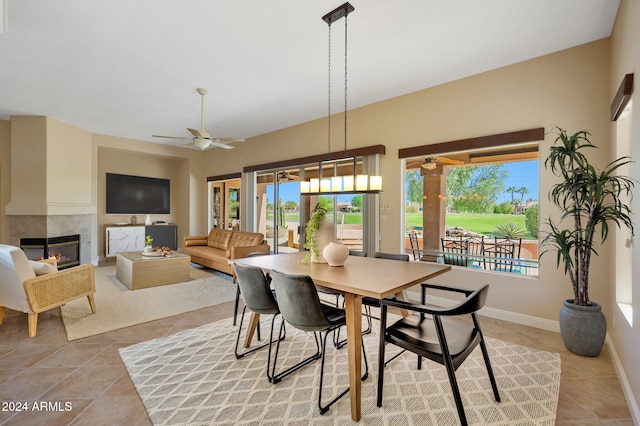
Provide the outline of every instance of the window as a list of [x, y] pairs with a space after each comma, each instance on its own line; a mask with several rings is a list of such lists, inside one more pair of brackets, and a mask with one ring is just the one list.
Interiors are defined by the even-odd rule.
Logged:
[[[630, 231], [626, 229], [616, 231], [616, 250], [615, 263], [616, 261], [615, 276], [616, 300], [621, 311], [631, 326], [633, 325], [632, 292], [632, 282], [633, 264], [631, 243], [632, 245], [631, 235]], [[616, 125], [616, 135], [617, 157], [627, 156], [631, 156], [631, 119], [632, 103], [630, 100], [626, 107], [617, 120]], [[631, 176], [631, 165], [627, 164], [618, 170], [619, 174]]]
[[[460, 266], [537, 276], [538, 240], [539, 221], [538, 217], [539, 179], [538, 141], [544, 138], [543, 128], [528, 131], [450, 142], [400, 150], [400, 158], [405, 159], [405, 225], [407, 250], [415, 253], [415, 242], [417, 238], [420, 256], [425, 260], [445, 262], [454, 258]], [[457, 252], [453, 255], [448, 252], [452, 246]]]

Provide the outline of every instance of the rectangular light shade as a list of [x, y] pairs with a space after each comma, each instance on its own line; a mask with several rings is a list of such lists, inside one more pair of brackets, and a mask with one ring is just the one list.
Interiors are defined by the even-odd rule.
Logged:
[[342, 177], [338, 176], [335, 176], [331, 178], [331, 189], [333, 192], [337, 192], [342, 191]]
[[310, 182], [306, 181], [301, 181], [300, 184], [300, 193], [309, 193], [310, 191]]
[[327, 178], [323, 178], [325, 179], [321, 179], [320, 184], [320, 192], [331, 192], [331, 179]]
[[320, 182], [318, 178], [313, 178], [311, 179], [310, 180], [310, 192], [319, 192], [320, 186]]
[[354, 189], [354, 176], [350, 175], [343, 177], [343, 191], [353, 191]]
[[380, 176], [370, 176], [369, 180], [370, 184], [369, 189], [378, 191], [382, 190], [382, 177]]
[[356, 178], [356, 190], [360, 191], [364, 191], [368, 190], [368, 176], [366, 175], [357, 175]]

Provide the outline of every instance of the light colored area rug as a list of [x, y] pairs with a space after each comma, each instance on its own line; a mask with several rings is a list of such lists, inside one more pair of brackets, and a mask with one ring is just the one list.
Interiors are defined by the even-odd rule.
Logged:
[[[236, 361], [234, 354], [236, 329], [228, 319], [121, 349], [121, 356], [153, 424], [224, 425], [335, 425], [354, 424], [351, 419], [348, 394], [322, 416], [318, 413], [317, 402], [320, 362], [316, 362], [296, 372], [276, 385], [269, 384], [265, 375], [267, 350], [263, 349]], [[560, 381], [560, 355], [536, 350], [494, 339], [487, 339], [492, 364], [502, 399], [502, 403], [495, 403], [479, 347], [456, 372], [469, 425], [553, 425], [555, 421]], [[459, 421], [445, 369], [441, 365], [425, 360], [422, 371], [416, 369], [417, 356], [406, 353], [388, 365], [385, 371], [383, 408], [376, 407], [378, 336], [372, 334], [365, 337], [366, 352], [370, 365], [370, 376], [362, 385], [362, 425], [458, 425]], [[348, 385], [347, 348], [337, 350], [332, 346], [327, 351], [323, 396], [325, 402]], [[279, 370], [313, 352], [315, 345], [311, 336], [287, 326], [287, 338], [281, 345], [278, 362]], [[262, 322], [262, 330], [269, 330], [268, 322]], [[395, 347], [389, 346], [387, 353], [392, 352]]]
[[115, 277], [115, 266], [95, 268], [96, 291], [95, 296], [96, 314], [92, 314], [87, 299], [83, 298], [68, 303], [61, 308], [62, 316], [68, 339], [70, 341], [146, 322], [175, 315], [234, 300], [236, 293], [236, 286], [229, 275], [195, 268], [191, 268], [192, 281], [136, 290], [130, 290]]

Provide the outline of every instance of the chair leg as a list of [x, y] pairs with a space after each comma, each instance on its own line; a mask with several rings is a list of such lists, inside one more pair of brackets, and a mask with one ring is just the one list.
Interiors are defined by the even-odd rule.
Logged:
[[501, 399], [493, 371], [490, 361], [484, 338], [481, 338], [480, 343], [481, 349], [489, 378], [493, 389], [494, 397], [496, 402], [501, 402]]
[[[265, 347], [265, 346], [270, 345], [273, 340], [273, 323], [275, 320], [276, 315], [273, 315], [272, 322], [272, 331], [270, 337], [270, 341], [263, 344], [254, 348], [247, 350], [241, 353], [238, 352], [239, 345], [241, 333], [242, 331], [242, 327], [244, 320], [245, 313], [247, 308], [246, 309], [246, 305], [243, 309], [238, 330], [236, 342], [234, 351], [236, 359], [239, 359], [250, 353]], [[284, 340], [286, 333], [284, 335], [281, 333], [278, 338], [278, 342], [280, 339]]]
[[383, 388], [385, 361], [385, 349], [386, 345], [385, 336], [387, 313], [387, 308], [385, 304], [381, 308], [380, 329], [378, 359], [378, 378], [377, 401], [377, 406], [382, 408], [382, 400]]
[[240, 295], [240, 288], [238, 284], [236, 283], [237, 288], [236, 292], [236, 296], [234, 308], [233, 325], [234, 327], [236, 324], [237, 316], [238, 312]]
[[29, 337], [35, 337], [36, 333], [38, 314], [39, 313], [28, 313], [28, 325]]
[[92, 294], [87, 296], [90, 307], [93, 314], [97, 313], [96, 312], [96, 309], [94, 295]]
[[280, 345], [280, 340], [277, 341], [276, 350], [274, 358], [274, 365], [272, 369], [273, 370], [269, 379], [273, 384], [277, 384], [284, 378], [294, 372], [316, 360], [321, 358], [322, 354], [321, 347], [321, 339], [318, 338], [317, 333], [314, 332], [314, 336], [316, 343], [316, 353], [281, 372], [275, 375], [275, 363], [277, 359]]
[[[372, 333], [372, 319], [373, 317], [371, 313], [371, 308], [368, 306], [364, 306], [365, 312], [364, 316], [367, 318], [367, 322], [368, 326], [365, 330], [362, 331], [362, 335], [366, 335]], [[340, 349], [346, 345], [347, 341], [346, 339], [340, 341], [340, 328], [336, 331], [334, 331], [334, 335], [333, 340], [334, 346], [338, 349]]]
[[[322, 415], [326, 413], [332, 405], [349, 392], [350, 387], [348, 387], [326, 405], [324, 407], [322, 404], [322, 391], [324, 371], [325, 361], [326, 347], [326, 343], [327, 337], [331, 330], [327, 330], [325, 334], [324, 338], [322, 342], [322, 355], [321, 368], [319, 388], [318, 399], [318, 405], [320, 414]], [[365, 348], [363, 340], [361, 338], [362, 352], [362, 356], [364, 357], [365, 367], [365, 372], [361, 379], [363, 381], [367, 379], [369, 371], [368, 362], [366, 356]]]

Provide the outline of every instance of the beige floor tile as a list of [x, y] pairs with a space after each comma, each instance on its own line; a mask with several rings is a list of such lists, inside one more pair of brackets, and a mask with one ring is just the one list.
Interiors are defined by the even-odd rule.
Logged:
[[[36, 338], [28, 338], [26, 315], [8, 310], [0, 327], [0, 401], [24, 400], [31, 401], [72, 402], [72, 409], [68, 411], [14, 413], [0, 412], [0, 425], [27, 425], [31, 424], [64, 425], [110, 425], [121, 424], [143, 426], [151, 425], [143, 405], [128, 375], [117, 349], [157, 337], [168, 335], [233, 316], [234, 301], [71, 342], [66, 341], [66, 334], [58, 307], [40, 316]], [[542, 350], [560, 353], [562, 360], [562, 375], [557, 420], [557, 425], [588, 425], [629, 426], [633, 424], [607, 348], [596, 358], [581, 357], [565, 351], [560, 334], [482, 316], [481, 323], [486, 336]], [[204, 269], [196, 272], [203, 274], [209, 273]]]

